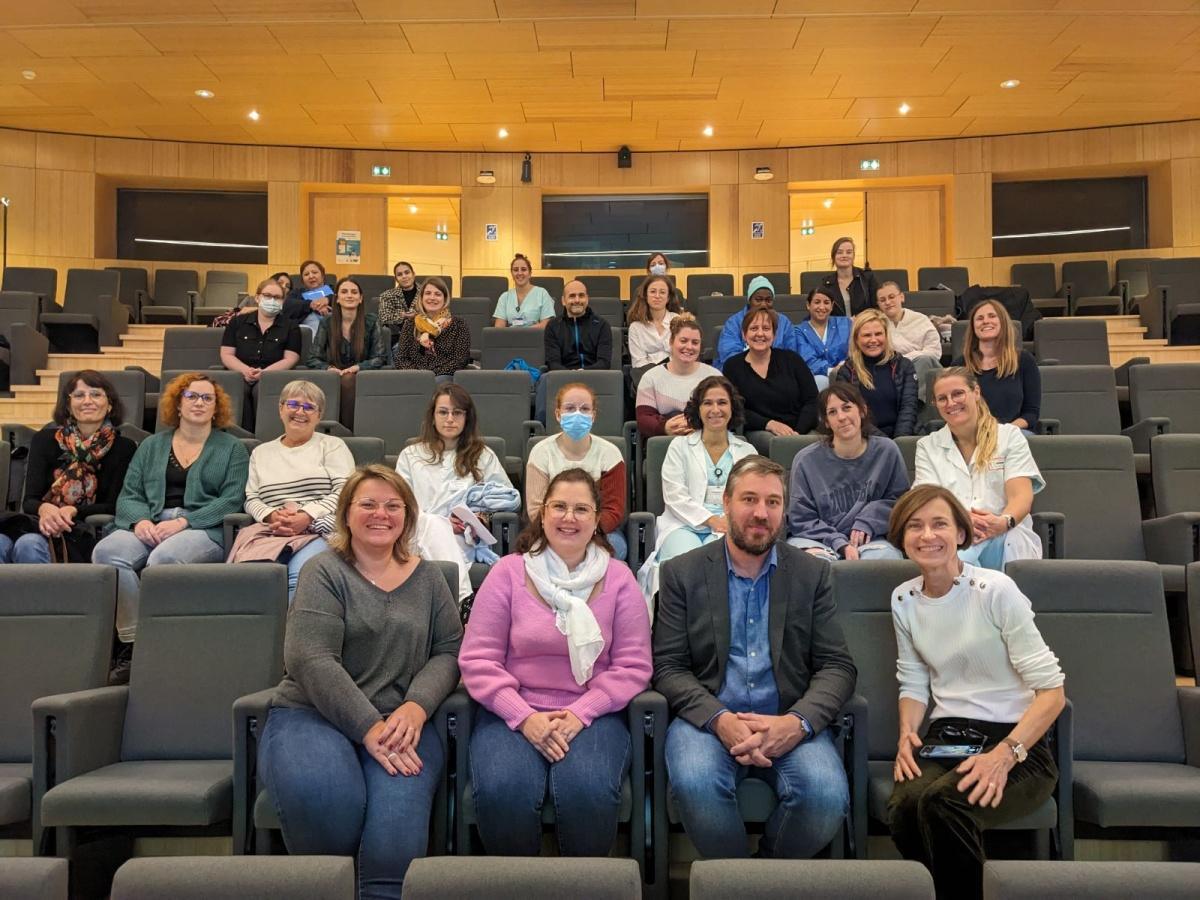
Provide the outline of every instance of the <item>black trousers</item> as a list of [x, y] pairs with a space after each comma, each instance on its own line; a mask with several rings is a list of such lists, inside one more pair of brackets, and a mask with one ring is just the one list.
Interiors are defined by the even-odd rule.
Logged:
[[[1045, 738], [1028, 749], [1028, 758], [1010, 771], [999, 808], [974, 806], [966, 801], [970, 791], [960, 792], [956, 786], [963, 776], [954, 770], [961, 760], [932, 760], [916, 758], [922, 775], [914, 780], [896, 783], [888, 805], [889, 827], [894, 843], [904, 858], [921, 862], [931, 870], [938, 898], [977, 898], [982, 896], [982, 870], [985, 859], [982, 831], [1034, 812], [1052, 795], [1059, 773]], [[965, 743], [938, 736], [946, 726], [970, 727], [986, 735], [985, 752], [996, 746], [1011, 732], [1014, 725], [955, 718], [935, 719], [924, 739], [925, 743]]]

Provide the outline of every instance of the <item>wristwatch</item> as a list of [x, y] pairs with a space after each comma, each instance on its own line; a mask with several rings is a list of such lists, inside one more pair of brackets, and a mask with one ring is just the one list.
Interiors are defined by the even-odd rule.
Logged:
[[1004, 517], [1008, 530], [1014, 530], [1017, 524], [1015, 518], [1011, 515], [1004, 515]]
[[1007, 737], [1002, 740], [1011, 750], [1014, 758], [1017, 764], [1023, 763], [1027, 758], [1027, 750], [1021, 742], [1010, 737]]

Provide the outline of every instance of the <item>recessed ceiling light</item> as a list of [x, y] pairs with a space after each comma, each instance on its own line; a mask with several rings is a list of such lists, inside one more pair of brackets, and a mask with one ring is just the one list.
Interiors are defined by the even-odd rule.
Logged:
[[37, 73], [31, 69], [25, 69], [21, 71], [22, 77], [26, 80], [33, 80], [37, 77]]
[[410, 205], [408, 208], [410, 213], [415, 214], [419, 211], [418, 207], [415, 205]]
[[902, 115], [907, 115], [911, 109], [910, 105], [905, 102], [898, 107], [898, 112]]
[[210, 90], [204, 89], [198, 89], [194, 91], [195, 96], [205, 99], [210, 99], [214, 97], [214, 93]]
[[709, 137], [713, 136], [714, 130], [710, 124], [704, 127], [702, 132], [704, 136]]
[[501, 139], [507, 138], [509, 135], [508, 129], [501, 127], [498, 132], [498, 137]]
[[1015, 88], [1019, 86], [1021, 82], [1017, 79], [1009, 79], [1001, 82], [1000, 86], [1005, 89], [1011, 89]]
[[251, 110], [248, 114], [248, 118], [254, 121], [259, 121], [260, 115], [257, 110]]
[[833, 206], [834, 202], [833, 198], [826, 198], [823, 202], [824, 208], [829, 209]]

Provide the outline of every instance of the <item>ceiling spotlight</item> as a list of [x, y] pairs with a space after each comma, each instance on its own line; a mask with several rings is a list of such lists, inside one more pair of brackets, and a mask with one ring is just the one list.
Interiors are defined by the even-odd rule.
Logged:
[[765, 166], [755, 167], [754, 178], [757, 181], [768, 181], [773, 179], [774, 175], [770, 167]]
[[834, 202], [833, 198], [826, 198], [823, 203], [824, 208], [829, 209], [833, 206]]
[[508, 129], [501, 127], [498, 132], [498, 137], [501, 139], [507, 138], [509, 135]]
[[1021, 82], [1017, 79], [1009, 79], [1001, 82], [1000, 86], [1005, 89], [1011, 89], [1015, 88], [1019, 86]]
[[702, 132], [704, 136], [708, 137], [712, 137], [714, 133], [714, 129], [710, 124], [704, 127]]
[[900, 115], [907, 115], [911, 109], [910, 105], [905, 102], [898, 107], [898, 111]]
[[248, 118], [254, 121], [259, 121], [260, 115], [257, 110], [251, 110], [248, 114]]
[[411, 214], [416, 214], [419, 210], [416, 205], [409, 205], [408, 209]]
[[203, 99], [210, 99], [214, 97], [214, 93], [210, 90], [206, 89], [198, 89], [194, 91], [195, 95]]
[[476, 178], [477, 183], [487, 185], [496, 184], [496, 178], [493, 170], [480, 170]]
[[21, 71], [22, 77], [26, 80], [33, 80], [37, 77], [37, 73], [31, 69], [25, 69]]

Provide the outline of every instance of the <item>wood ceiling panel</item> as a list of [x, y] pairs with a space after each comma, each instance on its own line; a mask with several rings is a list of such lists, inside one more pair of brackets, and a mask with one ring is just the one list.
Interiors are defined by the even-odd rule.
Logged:
[[404, 24], [403, 31], [413, 52], [467, 51], [496, 52], [498, 48], [511, 53], [527, 53], [539, 49], [533, 23], [529, 22], [513, 23], [464, 23], [455, 24]]
[[568, 51], [518, 52], [479, 52], [465, 53], [449, 52], [445, 54], [456, 78], [522, 77], [527, 78], [566, 78], [572, 76], [571, 58], [572, 54]]
[[750, 77], [752, 72], [756, 74], [760, 82], [769, 74], [773, 79], [779, 72], [799, 77], [810, 75], [821, 57], [820, 48], [801, 47], [796, 49], [778, 50], [766, 55], [754, 56], [743, 50], [730, 50], [708, 49], [695, 52], [694, 75], [698, 77], [720, 76], [741, 77]]
[[294, 55], [267, 53], [252, 53], [248, 54], [198, 54], [200, 61], [220, 79], [278, 78], [281, 73], [291, 73], [293, 77], [312, 79], [332, 77], [333, 73], [322, 57], [316, 54]]
[[376, 145], [392, 142], [442, 142], [447, 145], [455, 142], [455, 137], [449, 126], [444, 124], [418, 124], [410, 120], [409, 122], [379, 123], [348, 123], [347, 128], [359, 142]]
[[112, 83], [169, 80], [194, 80], [197, 86], [210, 85], [215, 79], [215, 73], [194, 56], [184, 55], [126, 58], [120, 57], [107, 57], [89, 58], [82, 61], [82, 65], [100, 81]]
[[262, 131], [285, 125], [291, 128], [314, 124], [314, 121], [299, 101], [291, 102], [282, 101], [256, 105], [261, 118], [256, 122], [247, 117], [247, 105], [215, 103], [198, 104], [195, 108], [196, 112], [211, 124], [226, 126], [240, 126], [256, 136]]
[[538, 46], [544, 49], [570, 49], [577, 46], [584, 47], [611, 46], [623, 49], [666, 49], [668, 22], [661, 20], [599, 20], [593, 21], [571, 20], [538, 21], [536, 28]]
[[211, 124], [195, 110], [167, 107], [160, 104], [152, 105], [123, 105], [111, 107], [93, 106], [89, 107], [93, 114], [110, 125], [115, 126], [137, 127], [156, 126], [169, 128], [173, 123], [183, 127], [202, 128]]
[[[503, 141], [505, 149], [522, 148], [537, 143], [554, 143], [561, 138], [556, 133], [554, 124], [550, 122], [524, 123], [509, 128], [510, 136]], [[485, 124], [450, 124], [450, 128], [456, 140], [466, 143], [500, 143], [496, 127]]]
[[436, 3], [431, 3], [426, 0], [353, 0], [364, 21], [420, 22], [425, 21], [495, 21], [497, 17], [493, 0], [440, 0]]
[[373, 79], [370, 84], [381, 101], [386, 104], [420, 103], [441, 104], [485, 104], [494, 99], [489, 93], [487, 83], [482, 80], [408, 80]]
[[957, 77], [954, 73], [907, 70], [898, 72], [874, 74], [870, 73], [848, 74], [841, 76], [830, 94], [835, 97], [849, 97], [853, 98], [902, 94], [907, 97], [940, 96], [947, 93]]
[[266, 144], [309, 144], [319, 146], [348, 146], [357, 143], [346, 126], [338, 125], [310, 126], [302, 128], [296, 128], [286, 123], [276, 127], [248, 130], [257, 143]]
[[964, 93], [939, 97], [907, 98], [900, 97], [861, 98], [854, 101], [846, 115], [851, 117], [872, 118], [886, 118], [901, 115], [899, 108], [902, 103], [908, 103], [911, 108], [905, 115], [909, 118], [943, 117], [952, 116], [967, 99]]
[[927, 39], [940, 20], [935, 16], [873, 16], [849, 21], [843, 18], [809, 18], [804, 20], [804, 26], [800, 33], [800, 45], [813, 43], [824, 48], [851, 48], [856, 51], [871, 48], [918, 47]]
[[976, 16], [943, 16], [929, 35], [931, 42], [943, 42], [961, 46], [995, 46], [1000, 43], [1030, 46], [1053, 44], [1074, 21], [1072, 16], [1024, 16], [980, 15]]
[[614, 147], [635, 143], [639, 146], [645, 141], [657, 139], [657, 123], [653, 121], [639, 121], [617, 122], [610, 120], [581, 120], [566, 122], [554, 123], [555, 134], [559, 141], [601, 142], [615, 142]]
[[[977, 0], [917, 0], [912, 11], [922, 13], [971, 12], [977, 11], [982, 4]], [[986, 7], [995, 11], [1018, 12], [1051, 11], [1057, 8], [1058, 0], [988, 0]]]
[[0, 108], [51, 107], [49, 102], [24, 86], [0, 86]]
[[[1064, 11], [1094, 12], [1099, 11], [1119, 11], [1128, 10], [1131, 4], [1126, 0], [1057, 0], [1057, 8]], [[1145, 12], [1172, 12], [1197, 11], [1200, 6], [1195, 0], [1147, 0], [1137, 6]]]
[[396, 53], [390, 54], [356, 53], [352, 54], [325, 54], [323, 58], [325, 65], [337, 78], [370, 79], [380, 78], [393, 79], [450, 79], [455, 77], [445, 53]]
[[[703, 137], [702, 131], [708, 121], [700, 119], [671, 119], [658, 119], [657, 137], [669, 139], [699, 139]], [[714, 126], [713, 138], [720, 142], [752, 139], [757, 136], [761, 125], [761, 120], [738, 120], [740, 121], [722, 122], [719, 127]]]
[[980, 95], [969, 97], [957, 111], [959, 116], [1017, 117], [1051, 115], [1061, 114], [1079, 98], [1076, 94], [1032, 91], [1006, 91], [988, 95]]
[[253, 143], [253, 136], [247, 130], [237, 126], [220, 126], [208, 124], [196, 126], [174, 125], [170, 126], [149, 124], [144, 124], [140, 129], [147, 137], [160, 140], [236, 143], [240, 144]]
[[326, 54], [347, 54], [352, 55], [365, 53], [409, 54], [411, 50], [400, 26], [396, 24], [371, 23], [363, 24], [271, 25], [270, 32], [287, 53], [304, 54], [315, 52]]
[[361, 15], [353, 0], [211, 0], [222, 15], [230, 22], [242, 20], [259, 21], [313, 21], [318, 20], [342, 23], [358, 19]]
[[459, 123], [469, 124], [484, 123], [494, 123], [498, 125], [524, 121], [526, 117], [520, 103], [508, 103], [502, 104], [492, 103], [490, 104], [414, 104], [414, 111], [421, 122], [446, 124]]
[[[600, 138], [589, 140], [583, 140], [580, 145], [580, 149], [585, 152], [611, 152], [625, 144], [626, 142], [618, 138], [607, 140]], [[680, 150], [680, 142], [676, 140], [668, 140], [652, 138], [638, 142], [638, 152], [653, 152], [676, 151]]]
[[495, 8], [501, 20], [522, 19], [541, 19], [599, 17], [624, 17], [633, 16], [636, 8], [642, 6], [633, 0], [589, 0], [584, 4], [574, 0], [495, 0]]
[[1040, 45], [1010, 44], [1005, 45], [1002, 59], [988, 58], [988, 65], [983, 65], [978, 46], [973, 44], [952, 45], [945, 49], [939, 67], [961, 72], [970, 72], [998, 83], [1006, 77], [996, 69], [1004, 71], [1048, 72], [1053, 70], [1071, 55], [1078, 45], [1059, 40], [1051, 44]]
[[[943, 61], [949, 51], [942, 45], [930, 46], [889, 48], [885, 58], [874, 59], [868, 58], [864, 59], [862, 55], [836, 50], [820, 54], [820, 60], [814, 65], [813, 73], [818, 75], [855, 73], [871, 69], [892, 71], [913, 68], [929, 70]], [[801, 46], [805, 43], [802, 35]]]
[[[731, 18], [727, 19], [670, 19], [667, 49], [727, 50], [732, 49], [753, 50], [759, 52], [774, 50], [786, 50], [796, 46], [802, 20], [796, 19], [758, 19]], [[747, 68], [751, 68], [752, 62], [749, 58], [745, 60]]]
[[760, 138], [787, 142], [811, 139], [853, 138], [859, 134], [868, 121], [864, 118], [812, 119], [801, 120], [769, 118], [763, 120], [759, 133]]
[[571, 55], [571, 66], [575, 76], [644, 75], [648, 78], [660, 77], [665, 78], [687, 77], [692, 75], [696, 59], [695, 51], [637, 50], [615, 53], [609, 50], [572, 50]]
[[603, 80], [597, 77], [552, 80], [525, 78], [494, 78], [486, 80], [486, 88], [493, 100], [499, 102], [509, 102], [571, 100], [594, 102], [606, 99]]
[[82, 19], [92, 24], [105, 24], [109, 23], [132, 24], [156, 22], [183, 21], [199, 22], [206, 21], [223, 21], [224, 15], [216, 3], [203, 0], [195, 0], [186, 4], [165, 3], [160, 0], [71, 0], [71, 5], [75, 7]]
[[1122, 48], [1139, 47], [1144, 51], [1171, 46], [1187, 38], [1200, 29], [1200, 16], [1192, 15], [1180, 16], [1168, 15], [1156, 16], [1134, 15], [1100, 15], [1096, 16], [1080, 16], [1062, 34], [1063, 39], [1080, 44]]
[[664, 17], [727, 16], [770, 16], [775, 10], [776, 0], [740, 0], [735, 5], [723, 0], [637, 0], [637, 17], [642, 18]]
[[970, 118], [956, 117], [955, 118], [937, 119], [880, 118], [869, 120], [860, 133], [866, 137], [895, 138], [935, 138], [956, 136], [962, 132], [970, 122]]
[[27, 50], [38, 56], [53, 58], [71, 57], [156, 56], [160, 52], [135, 29], [124, 27], [99, 28], [77, 27], [66, 27], [49, 29], [9, 29], [8, 35], [17, 41]]
[[1071, 91], [1088, 101], [1113, 100], [1132, 101], [1141, 99], [1154, 100], [1170, 99], [1185, 100], [1200, 96], [1200, 75], [1178, 75], [1166, 83], [1160, 76], [1138, 73], [1108, 73], [1084, 72], [1078, 74], [1071, 83]]
[[[283, 52], [282, 45], [276, 40], [267, 26], [247, 24], [229, 25], [162, 25], [138, 27], [137, 31], [149, 43], [160, 51], [165, 53], [188, 52], [200, 55], [207, 53], [222, 54], [236, 53], [269, 55]], [[123, 55], [118, 52], [110, 52], [102, 55], [109, 56]]]
[[23, 71], [31, 69], [36, 72], [36, 81], [45, 84], [89, 83], [97, 81], [96, 76], [83, 65], [72, 59], [41, 59], [27, 56], [15, 57], [0, 57], [0, 84], [15, 84], [26, 85], [30, 83], [23, 75]]
[[29, 86], [29, 91], [52, 105], [92, 108], [102, 106], [113, 107], [127, 104], [138, 105], [154, 104], [155, 100], [139, 86], [132, 84], [80, 83], [74, 84], [38, 85], [34, 83]]
[[[873, 13], [902, 13], [911, 12], [917, 0], [845, 0], [837, 4], [837, 10], [842, 13], [850, 14]], [[829, 3], [818, 0], [777, 0], [774, 12], [775, 16], [794, 15], [828, 15], [831, 8]]]
[[833, 119], [845, 117], [853, 102], [850, 98], [822, 99], [788, 99], [781, 101], [776, 97], [768, 95], [763, 97], [747, 99], [742, 105], [739, 117], [745, 119], [783, 118], [802, 119]]
[[415, 124], [415, 115], [410, 104], [404, 103], [375, 103], [373, 104], [303, 104], [302, 109], [311, 119], [319, 124], [364, 125], [375, 124]]
[[187, 102], [202, 107], [240, 104], [243, 116], [256, 106], [268, 107], [272, 104], [282, 102], [324, 104], [349, 103], [378, 103], [379, 97], [367, 82], [357, 80], [280, 79], [277, 72], [274, 78], [244, 78], [224, 80], [214, 87], [217, 97], [205, 101], [194, 96], [193, 82], [148, 82], [142, 85], [143, 89], [161, 102]]
[[694, 78], [681, 76], [669, 77], [647, 73], [646, 75], [606, 76], [603, 81], [603, 97], [610, 100], [646, 100], [660, 102], [682, 100], [715, 100], [722, 85], [721, 78]]
[[838, 82], [838, 76], [832, 75], [811, 76], [807, 75], [777, 75], [769, 79], [765, 79], [759, 76], [729, 76], [722, 79], [718, 99], [725, 101], [731, 101], [750, 98], [760, 98], [765, 96], [778, 99], [819, 99], [829, 97]]
[[537, 121], [546, 122], [581, 120], [630, 119], [632, 115], [632, 103], [628, 101], [599, 101], [586, 103], [528, 102], [523, 104], [525, 119], [531, 122]]
[[682, 118], [701, 119], [711, 122], [715, 120], [735, 120], [741, 111], [742, 101], [685, 101], [673, 101], [667, 106], [651, 101], [634, 101], [632, 105], [632, 119]]
[[70, 0], [48, 0], [36, 4], [6, 3], [4, 10], [4, 25], [9, 26], [74, 24], [85, 24], [87, 20]]
[[966, 72], [959, 75], [948, 90], [955, 94], [998, 94], [1005, 90], [1001, 86], [1001, 79], [1014, 78], [1020, 80], [1020, 92], [1054, 93], [1073, 85], [1077, 74], [1073, 71], [1033, 72], [1007, 66], [1002, 69], [999, 78], [995, 71], [985, 72]]

